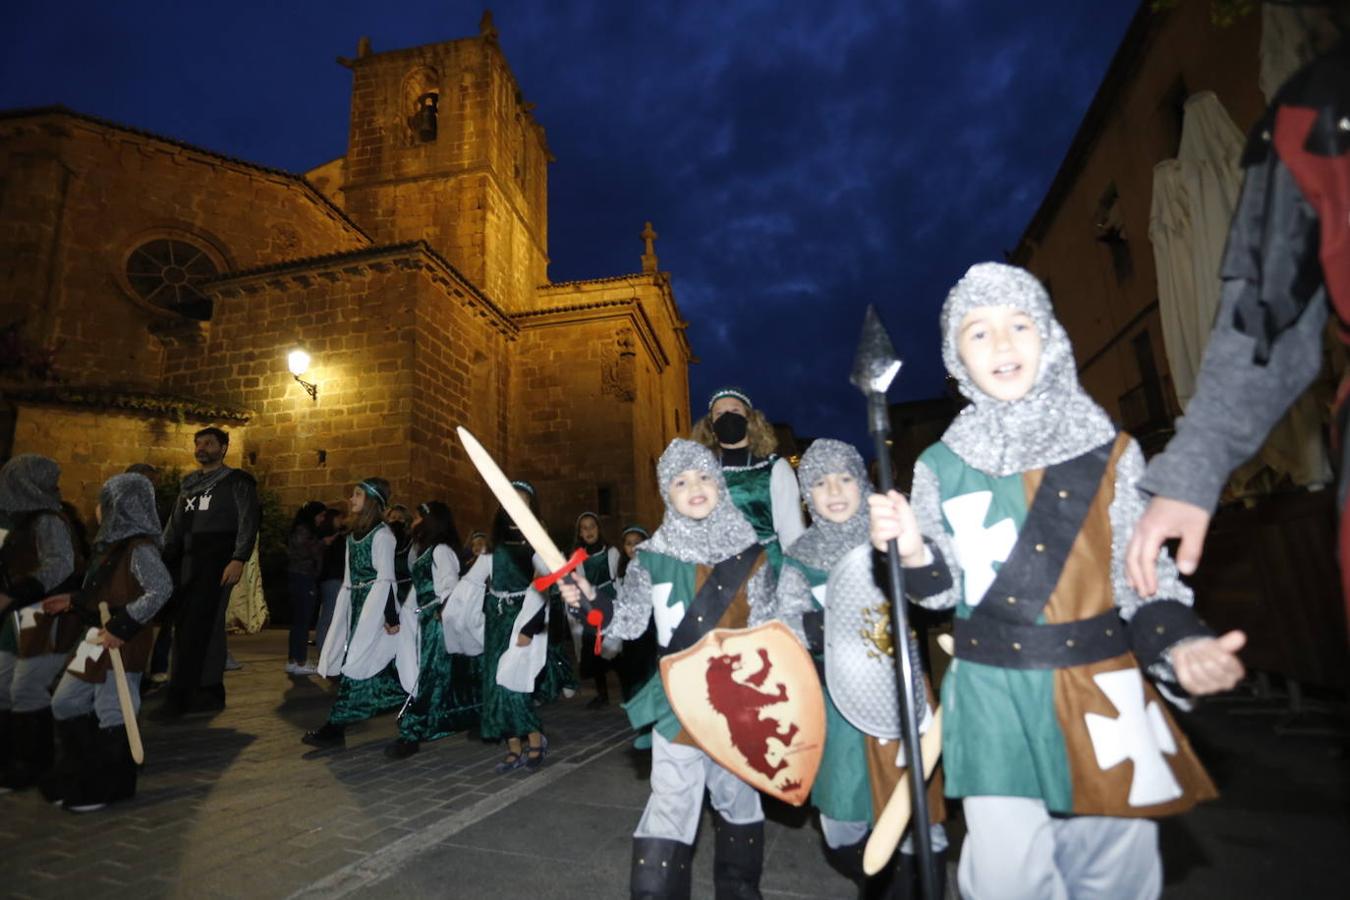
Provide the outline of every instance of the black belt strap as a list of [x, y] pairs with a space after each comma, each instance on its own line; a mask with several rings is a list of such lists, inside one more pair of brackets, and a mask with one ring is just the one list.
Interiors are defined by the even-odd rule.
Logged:
[[690, 647], [716, 626], [736, 596], [747, 582], [764, 551], [761, 546], [752, 546], [716, 564], [686, 610], [684, 617], [675, 630], [668, 645], [662, 650], [663, 654], [675, 653]]
[[1093, 618], [1058, 624], [1016, 624], [997, 621], [991, 617], [955, 619], [955, 655], [958, 659], [1011, 669], [1057, 669], [1088, 664], [1122, 655], [1131, 649], [1128, 630], [1114, 609]]

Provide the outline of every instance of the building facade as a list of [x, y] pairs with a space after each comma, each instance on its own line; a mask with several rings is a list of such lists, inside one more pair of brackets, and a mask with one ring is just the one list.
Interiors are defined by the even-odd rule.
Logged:
[[[209, 422], [232, 430], [230, 463], [247, 468], [287, 506], [342, 497], [353, 482], [371, 474], [390, 478], [398, 502], [448, 501], [465, 529], [485, 526], [495, 506], [453, 436], [457, 424], [474, 432], [510, 475], [538, 484], [546, 522], [563, 534], [582, 510], [598, 511], [613, 533], [630, 521], [660, 521], [653, 463], [667, 441], [689, 425], [688, 366], [693, 359], [668, 273], [661, 272], [650, 236], [635, 273], [561, 285], [548, 281], [548, 145], [485, 17], [474, 37], [377, 54], [363, 38], [354, 58], [340, 60], [353, 73], [348, 153], [303, 175], [284, 172], [60, 108], [0, 113], [0, 443], [0, 453], [45, 452], [64, 464], [63, 491], [88, 513], [101, 480], [135, 462], [191, 469], [191, 433]], [[288, 354], [297, 347], [309, 353], [313, 398], [288, 369]]]

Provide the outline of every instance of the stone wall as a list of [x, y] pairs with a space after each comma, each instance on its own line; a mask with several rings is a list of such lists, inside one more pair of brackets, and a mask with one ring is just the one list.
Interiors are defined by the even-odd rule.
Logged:
[[159, 237], [187, 241], [204, 252], [218, 271], [253, 267], [285, 259], [360, 247], [369, 241], [318, 193], [294, 177], [68, 113], [56, 112], [0, 119], [0, 172], [6, 172], [0, 218], [0, 259], [15, 261], [8, 271], [0, 269], [5, 321], [28, 317], [27, 337], [41, 345], [58, 347], [57, 361], [64, 379], [75, 383], [151, 390], [158, 386], [165, 335], [195, 336], [195, 328], [137, 296], [126, 276], [127, 259], [139, 245]]

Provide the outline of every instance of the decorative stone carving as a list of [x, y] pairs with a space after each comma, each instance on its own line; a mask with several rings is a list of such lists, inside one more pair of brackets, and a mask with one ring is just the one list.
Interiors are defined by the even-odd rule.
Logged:
[[629, 327], [625, 326], [615, 330], [613, 340], [606, 345], [603, 351], [601, 366], [601, 384], [602, 394], [612, 396], [626, 402], [633, 402], [636, 398], [635, 360], [636, 356], [633, 330]]

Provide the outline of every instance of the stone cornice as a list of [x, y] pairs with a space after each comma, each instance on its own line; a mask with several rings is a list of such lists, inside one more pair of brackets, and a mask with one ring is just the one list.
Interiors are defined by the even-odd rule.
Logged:
[[658, 371], [663, 371], [670, 363], [670, 355], [662, 345], [642, 303], [635, 297], [623, 298], [560, 306], [521, 313], [513, 317], [522, 330], [578, 324], [614, 319], [626, 320], [631, 323], [649, 356], [657, 366]]
[[247, 423], [255, 413], [249, 409], [170, 395], [53, 385], [3, 388], [3, 396], [12, 402], [80, 408], [102, 411], [118, 411], [176, 420], [208, 423], [224, 421], [242, 425]]

